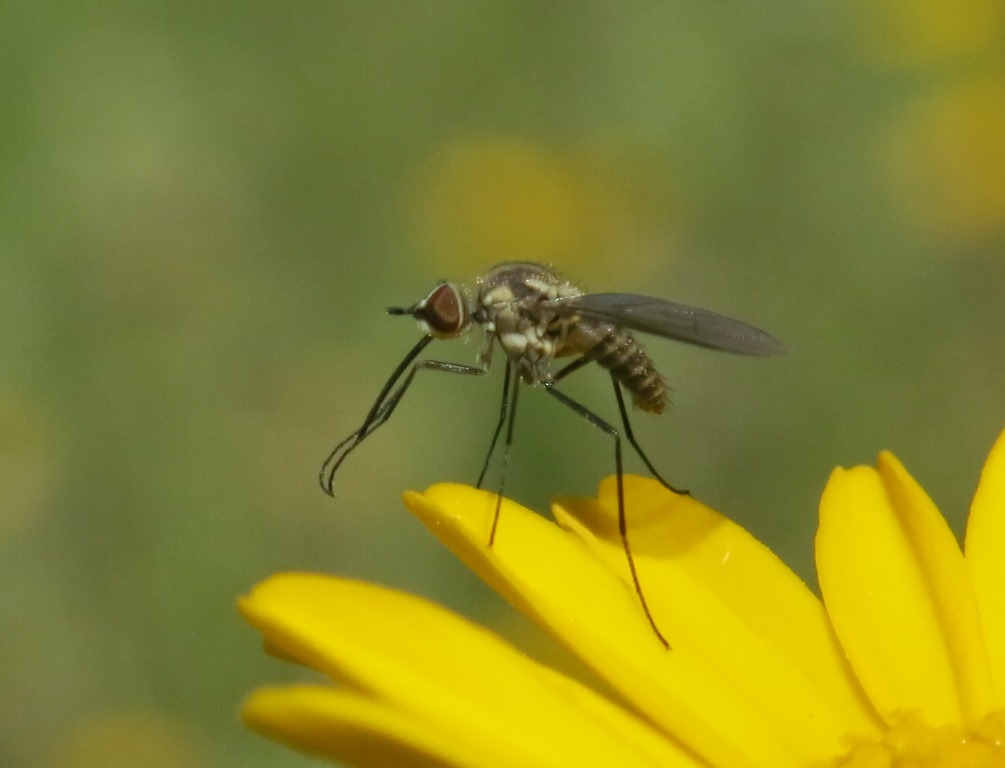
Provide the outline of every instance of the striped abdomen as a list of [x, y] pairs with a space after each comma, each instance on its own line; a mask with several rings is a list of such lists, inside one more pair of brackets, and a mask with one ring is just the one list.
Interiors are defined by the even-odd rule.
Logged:
[[628, 331], [607, 323], [580, 319], [570, 334], [569, 343], [585, 356], [595, 361], [611, 372], [613, 378], [630, 392], [636, 407], [648, 412], [662, 413], [668, 405], [668, 387], [639, 342]]

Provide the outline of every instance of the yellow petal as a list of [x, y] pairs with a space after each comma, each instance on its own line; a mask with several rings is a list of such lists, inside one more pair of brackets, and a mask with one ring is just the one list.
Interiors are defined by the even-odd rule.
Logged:
[[965, 542], [966, 561], [972, 579], [979, 606], [992, 667], [995, 689], [994, 708], [1005, 708], [1005, 432], [1003, 432], [992, 449], [981, 475], [980, 483], [971, 507]]
[[991, 710], [992, 698], [990, 664], [977, 602], [968, 570], [956, 539], [939, 510], [921, 487], [891, 453], [884, 452], [879, 455], [879, 470], [894, 508], [903, 510], [904, 530], [909, 535], [932, 597], [932, 605], [946, 642], [964, 714], [968, 723], [976, 722]]
[[714, 666], [664, 648], [655, 637], [640, 608], [637, 596], [576, 538], [532, 512], [504, 499], [496, 539], [491, 549], [486, 545], [497, 498], [494, 494], [459, 485], [437, 485], [422, 494], [405, 494], [406, 505], [463, 561], [519, 609], [549, 631], [667, 734], [672, 734], [711, 765], [755, 766], [796, 764], [803, 758], [768, 727], [771, 715], [739, 695], [730, 682], [719, 677]]
[[879, 458], [879, 472], [868, 467], [834, 471], [822, 497], [816, 551], [821, 587], [831, 620], [851, 663], [878, 711], [891, 723], [903, 712], [913, 713], [930, 724], [964, 725], [986, 712], [989, 699], [987, 656], [982, 642], [976, 604], [957, 542], [936, 507], [893, 456], [885, 452]]
[[247, 698], [242, 708], [242, 716], [246, 724], [263, 735], [308, 753], [367, 768], [395, 768], [405, 765], [418, 768], [444, 768], [448, 766], [502, 765], [485, 761], [485, 755], [467, 755], [451, 742], [433, 736], [427, 726], [409, 715], [371, 701], [356, 693], [336, 690], [330, 687], [302, 685], [259, 689]]
[[[699, 659], [729, 681], [747, 700], [762, 707], [765, 721], [804, 763], [824, 760], [841, 749], [850, 734], [866, 735], [877, 732], [878, 721], [845, 662], [820, 601], [778, 557], [738, 525], [690, 497], [673, 494], [652, 478], [624, 477], [629, 539], [640, 581], [655, 620], [672, 643], [674, 655]], [[630, 588], [632, 584], [623, 546], [617, 530], [618, 503], [615, 477], [602, 482], [598, 500], [560, 500], [553, 512], [561, 525], [581, 537]]]
[[578, 704], [567, 688], [555, 685], [555, 673], [546, 672], [491, 633], [423, 599], [370, 584], [312, 574], [290, 573], [275, 575], [259, 585], [238, 605], [247, 619], [264, 633], [267, 641], [374, 700], [408, 721], [422, 724], [443, 754], [453, 754], [455, 748], [467, 753], [492, 755], [490, 765], [521, 766], [583, 765], [595, 760], [603, 764], [638, 766], [665, 764], [693, 767], [695, 762], [669, 759], [675, 754], [669, 745], [657, 761], [652, 756], [652, 736], [646, 741], [642, 735], [634, 742], [624, 737], [625, 727], [612, 716], [605, 720], [597, 707]]
[[664, 734], [652, 728], [648, 722], [629, 712], [576, 681], [561, 674], [552, 669], [543, 666], [538, 669], [542, 675], [551, 678], [551, 683], [579, 706], [600, 719], [623, 739], [626, 744], [630, 744], [641, 753], [651, 758], [654, 764], [666, 768], [707, 768], [707, 764], [697, 758], [677, 742], [666, 738]]

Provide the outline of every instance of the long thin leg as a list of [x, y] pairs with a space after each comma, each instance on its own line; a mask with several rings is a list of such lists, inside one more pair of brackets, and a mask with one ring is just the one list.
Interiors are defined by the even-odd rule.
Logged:
[[323, 490], [329, 495], [334, 495], [333, 486], [335, 473], [348, 455], [365, 439], [388, 420], [414, 379], [416, 372], [425, 369], [467, 375], [482, 375], [486, 372], [484, 368], [441, 361], [424, 359], [414, 363], [398, 387], [391, 392], [403, 372], [413, 360], [432, 339], [425, 336], [402, 361], [385, 384], [367, 415], [361, 427], [335, 446], [323, 464], [319, 474], [319, 482]]
[[[625, 435], [631, 445], [655, 479], [671, 491], [683, 495], [691, 495], [688, 489], [679, 489], [669, 483], [656, 469], [635, 438], [629, 419], [620, 384], [612, 374], [611, 379], [614, 387], [616, 399], [624, 430]], [[583, 356], [570, 363], [553, 376], [552, 383], [557, 383], [594, 360], [587, 356]]]
[[654, 477], [668, 489], [678, 494], [691, 496], [690, 491], [686, 489], [679, 489], [669, 483], [656, 469], [636, 440], [630, 423], [620, 384], [612, 375], [611, 377], [616, 397], [618, 407], [624, 428], [625, 435], [631, 445]]
[[593, 358], [586, 356], [581, 356], [564, 367], [552, 376], [552, 382], [556, 383], [560, 381], [583, 367], [593, 361]]
[[578, 402], [556, 389], [553, 382], [545, 382], [544, 386], [546, 391], [560, 402], [614, 439], [618, 505], [618, 525], [619, 533], [630, 571], [632, 581], [645, 615], [658, 639], [669, 650], [670, 645], [659, 629], [646, 601], [638, 575], [628, 538], [624, 498], [622, 450], [620, 434], [613, 426]]
[[[503, 459], [496, 499], [496, 504], [488, 544], [491, 548], [493, 544], [499, 520], [507, 470], [513, 440], [515, 417], [521, 380], [518, 374], [513, 379], [509, 407], [508, 421], [504, 448]], [[507, 362], [507, 371], [510, 366]]]
[[509, 402], [509, 393], [512, 369], [510, 360], [507, 358], [505, 365], [503, 388], [499, 416], [483, 465], [475, 487], [481, 488], [499, 437], [506, 418]]
[[[375, 422], [379, 425], [386, 416], [386, 405], [385, 400], [397, 381], [412, 362], [432, 340], [432, 336], [424, 336], [398, 364], [381, 389], [374, 403], [368, 412], [361, 427], [335, 446], [325, 460], [319, 473], [319, 485], [329, 495], [333, 495], [332, 485], [335, 470], [347, 454], [369, 435]], [[335, 460], [344, 447], [346, 452], [337, 461]], [[329, 473], [329, 465], [335, 461], [335, 465]]]

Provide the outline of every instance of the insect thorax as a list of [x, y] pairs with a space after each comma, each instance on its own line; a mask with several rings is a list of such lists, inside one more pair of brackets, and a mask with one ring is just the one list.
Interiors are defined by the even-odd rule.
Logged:
[[578, 319], [574, 317], [561, 317], [543, 304], [559, 298], [582, 295], [581, 291], [548, 267], [530, 262], [509, 262], [497, 266], [479, 280], [478, 298], [473, 317], [485, 330], [488, 345], [494, 337], [527, 382], [547, 381], [550, 377], [550, 363], [555, 358], [580, 352], [567, 344], [570, 330]]

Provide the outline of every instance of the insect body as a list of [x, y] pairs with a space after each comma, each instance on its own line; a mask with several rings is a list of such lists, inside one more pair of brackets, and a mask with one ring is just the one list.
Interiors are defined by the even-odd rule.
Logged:
[[546, 383], [554, 380], [550, 365], [555, 358], [582, 356], [583, 364], [594, 360], [609, 370], [614, 378], [631, 392], [636, 405], [647, 412], [661, 413], [667, 405], [666, 384], [642, 348], [627, 330], [603, 319], [578, 313], [577, 302], [583, 303], [583, 294], [571, 284], [561, 280], [549, 269], [533, 263], [507, 263], [494, 268], [482, 281], [473, 317], [486, 331], [488, 344], [496, 337], [524, 380], [529, 383]]
[[[670, 647], [651, 615], [638, 578], [627, 535], [623, 487], [621, 431], [555, 387], [558, 381], [594, 361], [610, 373], [625, 437], [653, 475], [668, 488], [681, 494], [658, 473], [634, 438], [621, 388], [627, 389], [638, 409], [660, 414], [668, 407], [667, 384], [631, 331], [639, 331], [723, 351], [760, 356], [783, 353], [784, 347], [772, 336], [745, 323], [701, 309], [636, 294], [585, 294], [548, 267], [530, 262], [506, 262], [495, 267], [479, 280], [475, 294], [451, 283], [441, 282], [420, 302], [408, 308], [388, 308], [388, 314], [414, 316], [424, 335], [391, 374], [364, 420], [363, 425], [335, 447], [321, 469], [320, 484], [331, 496], [335, 473], [348, 454], [391, 416], [418, 371], [424, 369], [479, 376], [487, 372], [497, 343], [506, 356], [502, 400], [498, 420], [477, 484], [481, 485], [504, 426], [506, 431], [503, 465], [489, 544], [494, 543], [520, 384], [539, 384], [552, 396], [614, 439], [619, 511], [619, 531], [637, 593], [646, 617], [663, 645]], [[476, 325], [482, 329], [485, 338], [476, 366], [417, 358], [432, 340], [457, 338]], [[552, 364], [566, 357], [571, 360], [556, 371]]]

